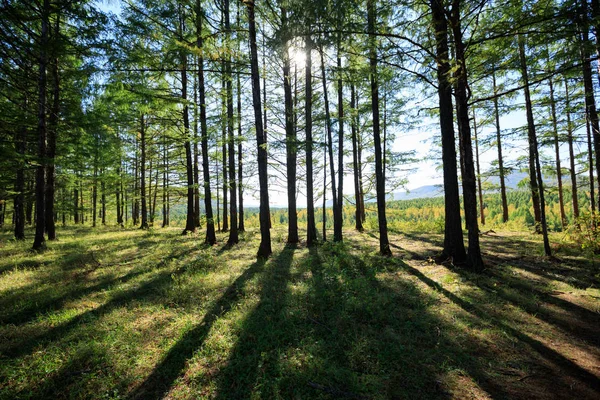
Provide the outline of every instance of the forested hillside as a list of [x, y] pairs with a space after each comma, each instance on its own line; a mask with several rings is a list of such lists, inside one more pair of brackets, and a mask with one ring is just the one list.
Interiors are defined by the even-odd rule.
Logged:
[[[600, 396], [600, 351], [598, 340], [600, 225], [600, 124], [596, 105], [600, 88], [600, 0], [424, 0], [109, 0], [4, 0], [0, 6], [0, 398], [596, 398]], [[411, 187], [426, 197], [397, 196]]]

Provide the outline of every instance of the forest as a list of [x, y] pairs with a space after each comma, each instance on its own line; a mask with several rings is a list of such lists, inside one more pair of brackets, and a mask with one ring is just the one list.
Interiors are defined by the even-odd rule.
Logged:
[[[600, 397], [600, 122], [596, 102], [600, 88], [600, 0], [559, 0], [313, 0], [3, 0], [0, 9], [0, 398], [183, 399], [405, 399], [594, 399]], [[409, 197], [410, 188], [430, 188], [424, 197]]]

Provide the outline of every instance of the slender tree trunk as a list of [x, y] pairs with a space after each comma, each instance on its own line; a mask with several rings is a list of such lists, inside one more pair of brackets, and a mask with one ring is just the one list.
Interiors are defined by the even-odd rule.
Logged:
[[213, 214], [212, 205], [212, 200], [210, 182], [210, 176], [208, 150], [208, 130], [206, 120], [206, 109], [205, 86], [203, 48], [202, 23], [203, 23], [203, 11], [201, 5], [201, 0], [196, 0], [196, 24], [197, 46], [200, 50], [198, 58], [198, 88], [200, 107], [200, 123], [201, 143], [202, 161], [204, 196], [204, 201], [206, 217], [206, 230], [205, 243], [211, 245], [216, 244], [216, 238]]
[[[15, 135], [15, 146], [19, 156], [14, 188], [15, 188], [15, 193], [13, 213], [14, 227], [14, 237], [18, 240], [25, 240], [25, 156], [27, 140], [27, 126], [23, 120], [23, 123]], [[28, 97], [25, 93], [23, 100], [23, 110], [27, 110]]]
[[133, 205], [132, 214], [132, 221], [134, 226], [138, 224], [139, 214], [139, 161], [138, 154], [139, 146], [138, 141], [136, 136], [136, 138], [135, 164], [134, 179]]
[[297, 145], [297, 141], [294, 123], [294, 107], [292, 95], [291, 72], [289, 50], [289, 39], [287, 35], [287, 13], [285, 8], [281, 8], [282, 27], [286, 31], [286, 35], [283, 40], [283, 86], [284, 92], [285, 114], [286, 148], [287, 195], [288, 199], [288, 235], [287, 242], [291, 244], [295, 244], [299, 242], [298, 229], [298, 221], [296, 203], [296, 183]]
[[480, 216], [481, 224], [485, 226], [485, 219], [483, 198], [483, 194], [482, 189], [480, 168], [479, 149], [479, 143], [477, 133], [477, 124], [475, 111], [473, 108], [473, 127], [475, 146], [475, 158], [476, 164], [477, 184], [479, 203]]
[[[537, 180], [537, 187], [535, 191], [539, 197], [539, 211], [544, 244], [544, 248], [546, 256], [551, 256], [551, 252], [548, 237], [545, 209], [544, 189], [540, 163], [538, 149], [538, 145], [533, 116], [533, 111], [530, 93], [527, 67], [525, 55], [525, 45], [523, 37], [519, 35], [519, 49], [522, 77], [525, 88], [525, 94], [526, 108], [528, 127], [528, 137], [531, 157], [533, 158], [530, 162], [534, 161], [533, 170], [535, 174], [533, 177], [534, 181]], [[532, 191], [534, 190], [532, 185]]]
[[520, 35], [518, 41], [522, 79], [525, 87], [524, 89], [526, 102], [526, 109], [528, 129], [529, 161], [529, 171], [530, 185], [532, 196], [532, 201], [534, 210], [535, 228], [536, 233], [542, 233], [541, 218], [540, 191], [537, 180], [535, 157], [536, 148], [534, 147], [537, 140], [535, 132], [535, 127], [533, 117], [533, 112], [530, 97], [530, 93], [528, 79], [527, 65], [525, 55], [525, 47], [524, 40]]
[[[324, 184], [323, 193], [322, 218], [322, 241], [325, 242], [327, 241], [327, 234], [326, 230], [327, 226], [326, 227], [327, 221], [327, 207], [326, 209], [327, 199], [326, 195], [327, 191], [326, 189], [327, 175], [327, 150], [324, 146], [323, 157], [323, 186]], [[333, 208], [337, 207], [334, 203]]]
[[102, 213], [101, 222], [102, 225], [106, 225], [106, 199], [105, 184], [103, 176], [104, 174], [104, 169], [102, 169], [101, 172], [101, 177], [102, 175], [101, 182], [101, 209]]
[[141, 149], [140, 168], [140, 186], [141, 208], [141, 222], [140, 229], [148, 229], [149, 227], [147, 218], [148, 214], [147, 208], [146, 187], [146, 166], [145, 168], [146, 161], [146, 125], [145, 118], [144, 114], [141, 114], [140, 121], [140, 145]]
[[[334, 241], [342, 241], [342, 227], [339, 218], [340, 214], [338, 210], [339, 202], [338, 204], [335, 174], [335, 170], [333, 152], [333, 147], [332, 130], [328, 96], [327, 83], [324, 58], [324, 51], [322, 47], [319, 50], [320, 54], [324, 101], [327, 138], [327, 151], [329, 155], [329, 164], [331, 177], [332, 203], [334, 226]], [[324, 190], [326, 186], [326, 181], [324, 181]]]
[[222, 196], [223, 202], [222, 231], [226, 233], [229, 229], [228, 212], [229, 214], [228, 205], [228, 191], [229, 187], [228, 180], [227, 155], [227, 141], [228, 119], [228, 99], [226, 85], [227, 87], [226, 80], [227, 82], [225, 62], [222, 63], [222, 80], [221, 82], [222, 86], [221, 90], [222, 98], [222, 108], [221, 112], [222, 124], [222, 133], [221, 137], [222, 153], [222, 177], [223, 185], [222, 189], [223, 191]]
[[251, 72], [253, 103], [258, 156], [258, 164], [260, 195], [260, 218], [261, 242], [257, 254], [259, 258], [269, 257], [272, 252], [271, 248], [269, 204], [268, 183], [267, 157], [266, 140], [261, 117], [260, 78], [258, 67], [258, 59], [256, 37], [255, 8], [254, 2], [247, 2], [249, 26], [249, 36], [251, 63]]
[[97, 160], [96, 158], [94, 165], [93, 175], [92, 196], [92, 227], [96, 227], [97, 211], [97, 183], [98, 175]]
[[573, 217], [576, 221], [579, 217], [578, 191], [576, 174], [574, 149], [573, 144], [573, 126], [571, 120], [571, 116], [569, 92], [568, 79], [564, 76], [565, 90], [565, 109], [567, 121], [567, 136], [569, 149], [570, 171], [572, 198]]
[[444, 7], [442, 0], [431, 0], [430, 5], [432, 13], [432, 19], [436, 42], [436, 54], [438, 89], [442, 148], [445, 212], [445, 231], [442, 258], [452, 257], [455, 262], [464, 262], [466, 258], [466, 253], [464, 245], [460, 212], [460, 205], [458, 181], [458, 174], [454, 127], [453, 121], [452, 86], [450, 81], [451, 67], [449, 62], [448, 29]]
[[[502, 151], [502, 143], [500, 123], [499, 107], [498, 102], [498, 98], [494, 96], [494, 111], [496, 130], [496, 136], [498, 155], [499, 178], [500, 182], [502, 206], [503, 214], [503, 222], [505, 223], [509, 220], [507, 198], [506, 191], [505, 176], [504, 163]], [[494, 95], [497, 96], [497, 87], [496, 83], [495, 68], [492, 72], [493, 85]]]
[[200, 227], [200, 203], [199, 180], [199, 148], [198, 144], [199, 138], [199, 121], [198, 92], [197, 76], [195, 76], [194, 81], [195, 85], [194, 86], [194, 132], [193, 155], [194, 192], [194, 220], [196, 227]]
[[39, 92], [38, 115], [38, 124], [37, 128], [38, 138], [38, 159], [39, 165], [36, 169], [36, 225], [35, 236], [33, 246], [33, 250], [41, 250], [45, 245], [45, 191], [46, 153], [47, 127], [46, 114], [47, 92], [46, 86], [47, 80], [48, 53], [50, 0], [43, 0], [42, 18], [41, 25], [38, 88]]
[[[55, 53], [52, 65], [52, 77], [53, 97], [51, 111], [48, 122], [47, 159], [46, 182], [45, 204], [46, 210], [46, 217], [45, 226], [48, 237], [48, 240], [56, 240], [56, 233], [54, 217], [55, 183], [55, 166], [56, 144], [57, 132], [60, 108], [60, 83], [58, 61], [58, 57]], [[56, 13], [56, 20], [54, 28], [54, 53], [58, 52], [57, 51], [60, 30], [60, 16]]]
[[344, 166], [343, 158], [344, 138], [344, 116], [343, 93], [342, 65], [341, 56], [342, 47], [341, 42], [341, 36], [338, 40], [337, 69], [338, 67], [338, 121], [339, 125], [338, 132], [338, 185], [337, 196], [338, 202], [337, 206], [338, 218], [338, 233], [334, 232], [334, 237], [338, 236], [337, 241], [342, 241], [343, 215], [343, 188]]
[[353, 166], [354, 189], [355, 201], [355, 229], [360, 232], [364, 232], [364, 228], [362, 224], [361, 212], [360, 191], [359, 171], [358, 154], [357, 127], [358, 129], [356, 96], [354, 83], [351, 83], [351, 105], [350, 103], [351, 111], [351, 134], [352, 144]]
[[359, 187], [360, 201], [361, 222], [364, 224], [366, 221], [365, 198], [364, 194], [363, 175], [362, 152], [363, 148], [362, 139], [362, 134], [360, 130], [360, 119], [359, 94], [357, 91], [356, 96], [356, 104], [357, 114], [356, 118], [357, 124], [357, 144], [358, 166]]
[[[245, 231], [244, 215], [243, 196], [243, 141], [242, 130], [241, 89], [240, 74], [238, 70], [237, 77], [237, 108], [238, 130], [237, 140], [238, 142], [238, 190], [239, 206], [238, 217], [239, 221], [238, 225], [238, 229], [241, 233]], [[239, 24], [239, 17], [238, 19], [238, 26]]]
[[371, 93], [371, 101], [373, 117], [373, 130], [375, 153], [375, 163], [376, 189], [379, 229], [380, 253], [386, 256], [391, 256], [391, 251], [388, 236], [386, 213], [385, 194], [385, 185], [383, 171], [379, 117], [379, 100], [378, 83], [377, 64], [378, 60], [377, 55], [377, 40], [375, 35], [376, 13], [376, 7], [375, 0], [367, 0], [368, 16], [369, 48], [370, 79]]
[[313, 45], [311, 36], [307, 34], [306, 39], [305, 48], [306, 53], [305, 66], [305, 124], [306, 146], [307, 202], [307, 246], [315, 245], [317, 241], [317, 234], [314, 205], [313, 160], [313, 150], [312, 121], [312, 53]]
[[559, 199], [559, 210], [560, 208], [561, 221], [563, 229], [567, 226], [567, 222], [564, 204], [562, 177], [562, 172], [559, 147], [558, 126], [554, 93], [553, 80], [551, 76], [548, 81], [550, 92], [550, 99], [553, 134], [555, 149], [556, 170], [557, 174], [557, 180]]
[[[187, 88], [188, 84], [187, 67], [188, 62], [186, 53], [182, 51], [181, 58], [181, 63], [182, 67], [181, 74], [182, 89], [181, 96], [183, 104], [183, 117], [185, 144], [186, 162], [187, 192], [187, 202], [186, 225], [182, 233], [195, 232], [196, 228], [194, 209], [194, 176], [192, 150], [190, 139], [189, 107], [187, 104]], [[180, 30], [181, 40], [183, 40], [184, 22], [184, 17], [180, 9]]]
[[592, 137], [591, 131], [590, 120], [589, 116], [586, 112], [586, 128], [587, 136], [588, 164], [588, 168], [590, 187], [590, 210], [592, 215], [594, 214], [596, 209], [595, 196], [594, 171], [593, 165], [594, 165]]
[[[234, 135], [234, 117], [233, 94], [233, 86], [232, 82], [233, 78], [231, 63], [231, 59], [228, 55], [225, 66], [226, 78], [227, 126], [227, 137], [229, 170], [230, 210], [230, 215], [231, 225], [227, 244], [232, 245], [239, 242], [238, 228], [237, 201], [236, 172], [235, 146]], [[225, 29], [228, 40], [231, 41], [230, 10], [229, 0], [224, 0], [224, 15]]]

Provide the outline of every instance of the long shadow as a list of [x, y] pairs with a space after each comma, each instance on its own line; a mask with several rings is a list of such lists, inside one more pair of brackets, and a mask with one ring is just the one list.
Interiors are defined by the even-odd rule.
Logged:
[[[30, 353], [35, 347], [65, 336], [72, 330], [81, 324], [91, 319], [98, 318], [109, 313], [120, 306], [134, 300], [139, 300], [151, 297], [172, 283], [172, 272], [169, 268], [156, 273], [151, 280], [146, 281], [137, 288], [133, 288], [118, 294], [109, 301], [94, 309], [86, 311], [82, 313], [62, 324], [26, 338], [20, 341], [16, 344], [5, 350], [3, 356], [10, 358], [16, 358]], [[186, 252], [182, 251], [166, 257], [153, 267], [155, 271], [160, 268], [162, 268], [171, 260], [186, 254]]]
[[465, 311], [483, 320], [488, 321], [530, 347], [537, 352], [540, 356], [561, 369], [566, 374], [576, 379], [584, 385], [600, 394], [600, 379], [596, 376], [556, 351], [549, 348], [539, 341], [523, 333], [491, 315], [483, 308], [466, 301], [444, 288], [438, 283], [428, 277], [418, 270], [402, 262], [403, 269], [420, 280], [432, 289], [436, 290]]
[[[217, 399], [247, 399], [257, 395], [252, 391], [256, 388], [258, 375], [268, 375], [273, 378], [279, 375], [279, 355], [281, 350], [287, 347], [295, 338], [295, 332], [294, 325], [296, 320], [289, 314], [288, 305], [288, 285], [291, 275], [290, 270], [296, 248], [292, 246], [286, 246], [279, 255], [266, 265], [265, 271], [258, 282], [261, 288], [259, 303], [249, 316], [245, 319], [242, 325], [242, 330], [234, 347], [231, 352], [226, 367], [220, 371], [218, 379]], [[276, 391], [276, 384], [271, 378], [259, 383], [261, 398], [273, 398]]]
[[262, 270], [264, 266], [264, 261], [257, 261], [251, 266], [230, 285], [224, 294], [216, 301], [205, 315], [202, 321], [194, 328], [186, 333], [169, 351], [148, 377], [127, 397], [131, 399], [159, 399], [163, 397], [183, 371], [187, 362], [196, 350], [202, 346], [210, 330], [217, 319], [227, 313], [242, 295], [245, 283]]
[[[482, 276], [475, 276], [459, 268], [452, 269], [467, 280], [484, 291], [490, 291], [501, 298], [522, 308], [527, 312], [559, 328], [567, 333], [596, 346], [600, 346], [600, 316], [587, 309], [562, 299], [553, 296], [520, 279], [504, 274], [500, 275], [498, 271], [485, 271]], [[533, 295], [542, 303], [554, 305], [579, 318], [565, 318], [538, 304], [534, 304], [528, 299]], [[505, 285], [514, 290], [514, 294], [503, 288]], [[495, 280], [489, 283], [485, 280]]]

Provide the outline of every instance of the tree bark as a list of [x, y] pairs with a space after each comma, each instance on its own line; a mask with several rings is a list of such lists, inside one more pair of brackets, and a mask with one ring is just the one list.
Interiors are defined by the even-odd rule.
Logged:
[[47, 92], [46, 86], [47, 82], [48, 51], [49, 35], [49, 26], [50, 4], [50, 0], [43, 0], [43, 7], [41, 11], [41, 23], [40, 46], [38, 89], [39, 96], [38, 107], [38, 124], [37, 128], [38, 140], [38, 165], [36, 169], [36, 223], [35, 236], [33, 246], [33, 250], [41, 250], [45, 245], [45, 191], [46, 153], [47, 127], [46, 114]]
[[306, 54], [305, 65], [305, 124], [306, 146], [307, 202], [307, 246], [311, 246], [317, 243], [317, 234], [314, 205], [313, 147], [312, 126], [312, 51], [313, 45], [311, 36], [307, 35], [305, 39]]
[[[14, 138], [16, 150], [19, 156], [14, 188], [15, 188], [14, 209], [14, 236], [16, 240], [25, 240], [25, 156], [27, 140], [27, 126], [24, 120], [22, 125], [18, 130]], [[23, 110], [27, 110], [28, 101], [27, 94], [24, 94], [23, 103]]]
[[344, 137], [344, 116], [343, 93], [342, 65], [341, 56], [342, 47], [341, 42], [341, 36], [338, 40], [337, 69], [338, 67], [338, 121], [339, 125], [338, 132], [338, 181], [337, 196], [338, 202], [337, 206], [338, 220], [338, 232], [334, 232], [334, 241], [342, 241], [343, 215], [343, 188], [344, 166], [343, 159]]
[[464, 262], [466, 258], [466, 253], [464, 245], [460, 212], [460, 201], [459, 197], [457, 160], [453, 119], [452, 88], [450, 81], [451, 68], [449, 61], [448, 36], [448, 28], [442, 0], [431, 0], [430, 4], [434, 31], [436, 40], [436, 54], [440, 123], [442, 147], [445, 213], [445, 221], [444, 242], [442, 254], [442, 258], [452, 257], [455, 262]]
[[573, 143], [573, 127], [571, 119], [568, 79], [564, 76], [565, 90], [565, 109], [567, 121], [567, 135], [569, 149], [570, 171], [572, 199], [573, 216], [575, 220], [578, 220], [579, 216], [578, 191], [575, 164], [575, 159]]
[[256, 37], [255, 6], [253, 0], [245, 3], [248, 11], [249, 29], [249, 36], [251, 63], [251, 73], [253, 105], [255, 121], [256, 138], [257, 142], [259, 182], [260, 190], [260, 214], [259, 218], [260, 222], [261, 240], [257, 254], [258, 258], [265, 258], [270, 256], [272, 252], [271, 247], [269, 206], [268, 179], [266, 139], [265, 134], [263, 129], [260, 93], [260, 78], [258, 66], [258, 59]]
[[203, 38], [202, 34], [203, 10], [201, 6], [201, 0], [196, 0], [196, 24], [197, 46], [199, 50], [198, 63], [198, 88], [200, 107], [200, 123], [202, 162], [204, 195], [204, 201], [206, 217], [206, 230], [205, 243], [213, 246], [216, 242], [216, 236], [215, 229], [212, 206], [212, 200], [210, 182], [209, 160], [208, 153], [208, 130], [206, 120], [206, 109], [205, 86], [203, 48]]
[[375, 33], [376, 15], [376, 9], [375, 0], [367, 0], [368, 16], [369, 48], [370, 81], [371, 91], [371, 102], [373, 118], [373, 130], [375, 153], [375, 166], [377, 207], [378, 211], [380, 253], [385, 256], [391, 256], [391, 250], [388, 237], [386, 213], [385, 186], [383, 170], [379, 116], [379, 95], [378, 90], [377, 59], [377, 41]]
[[[538, 145], [533, 116], [533, 111], [529, 87], [529, 83], [527, 67], [525, 55], [525, 45], [523, 36], [519, 36], [518, 40], [522, 77], [524, 85], [528, 131], [528, 138], [532, 160], [529, 161], [531, 166], [533, 161], [534, 181], [537, 181], [537, 187], [535, 191], [539, 197], [539, 209], [541, 226], [543, 237], [545, 254], [551, 257], [551, 251], [549, 243], [545, 211], [545, 206], [544, 189], [540, 163], [538, 149]], [[532, 192], [535, 190], [532, 185]]]
[[222, 153], [222, 178], [223, 184], [222, 188], [223, 192], [222, 194], [223, 204], [222, 227], [222, 232], [227, 232], [229, 229], [228, 212], [229, 214], [228, 205], [228, 178], [227, 155], [227, 146], [228, 114], [228, 99], [226, 85], [227, 87], [226, 69], [225, 62], [222, 63], [222, 79], [221, 83], [222, 107], [221, 111], [222, 125], [221, 139]]
[[[239, 242], [238, 228], [237, 201], [236, 172], [235, 146], [234, 137], [234, 118], [232, 74], [231, 57], [228, 56], [225, 64], [226, 80], [227, 125], [227, 135], [229, 170], [230, 208], [230, 215], [231, 225], [227, 244], [230, 246]], [[224, 0], [224, 15], [225, 29], [228, 40], [231, 40], [231, 36], [229, 0]]]
[[563, 230], [567, 226], [567, 222], [564, 204], [563, 192], [562, 173], [559, 144], [558, 128], [554, 90], [553, 80], [551, 76], [548, 81], [550, 93], [551, 117], [552, 119], [553, 135], [555, 151], [555, 156], [557, 179], [559, 202], [559, 207], [561, 218], [561, 222]]
[[148, 229], [149, 226], [147, 218], [148, 216], [147, 206], [146, 189], [146, 166], [145, 168], [146, 160], [146, 131], [145, 127], [146, 123], [144, 114], [141, 114], [140, 121], [140, 145], [141, 149], [140, 168], [140, 187], [141, 209], [141, 222], [140, 229]]
[[[334, 241], [342, 241], [342, 228], [340, 218], [339, 220], [340, 214], [338, 210], [339, 204], [337, 196], [333, 150], [332, 130], [328, 96], [327, 83], [324, 58], [324, 51], [322, 47], [319, 50], [320, 53], [322, 78], [326, 125], [327, 139], [327, 150], [329, 157], [331, 180], [333, 218], [334, 222]], [[326, 187], [326, 181], [324, 181], [324, 191]]]
[[495, 118], [496, 134], [498, 157], [499, 176], [501, 192], [501, 196], [503, 215], [503, 222], [505, 223], [509, 220], [505, 180], [505, 176], [504, 163], [502, 151], [502, 144], [499, 109], [497, 93], [495, 69], [492, 71], [493, 87], [495, 97], [493, 98], [494, 104], [494, 114]]
[[485, 218], [483, 198], [483, 194], [481, 180], [480, 164], [479, 151], [479, 144], [477, 132], [477, 124], [475, 110], [473, 110], [473, 129], [475, 145], [475, 159], [476, 163], [477, 185], [479, 202], [480, 218], [481, 224], [485, 226]]
[[364, 232], [364, 228], [362, 224], [361, 211], [361, 204], [360, 197], [361, 195], [360, 188], [358, 154], [358, 143], [357, 138], [358, 118], [355, 88], [354, 83], [351, 83], [351, 103], [350, 105], [352, 114], [351, 117], [351, 134], [352, 144], [353, 166], [354, 189], [355, 201], [355, 229], [360, 232]]
[[60, 106], [60, 82], [57, 50], [60, 31], [60, 15], [56, 13], [56, 20], [54, 28], [54, 54], [52, 66], [52, 81], [53, 93], [52, 106], [48, 122], [47, 159], [46, 182], [45, 204], [46, 219], [45, 224], [48, 240], [56, 240], [56, 233], [54, 215], [55, 185], [55, 167], [56, 145], [57, 134]]
[[288, 235], [287, 242], [291, 244], [296, 244], [299, 242], [298, 229], [298, 222], [296, 202], [296, 181], [297, 145], [297, 141], [294, 123], [294, 109], [292, 93], [289, 47], [287, 16], [286, 8], [281, 8], [282, 29], [284, 30], [283, 49], [283, 86], [284, 92], [285, 114], [286, 148], [287, 195], [288, 199]]

